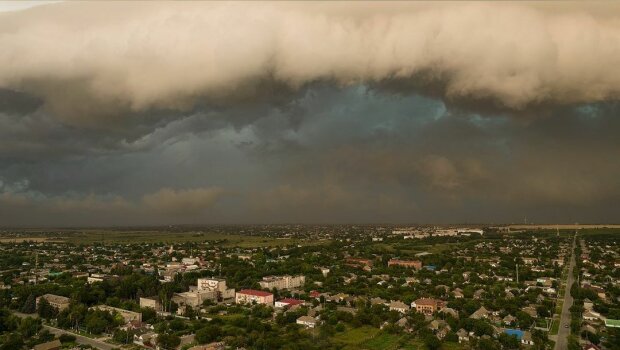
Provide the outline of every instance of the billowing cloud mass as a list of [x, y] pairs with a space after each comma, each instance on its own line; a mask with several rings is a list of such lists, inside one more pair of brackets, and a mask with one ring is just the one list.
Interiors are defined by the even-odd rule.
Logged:
[[362, 2], [59, 2], [0, 14], [0, 226], [271, 222], [521, 222], [524, 216], [537, 221], [587, 222], [616, 221], [620, 196], [620, 104], [620, 4], [609, 2], [469, 2]]
[[[261, 89], [261, 83], [272, 89], [295, 89], [317, 81], [330, 81], [342, 85], [404, 81], [423, 92], [433, 86], [447, 100], [473, 99], [488, 100], [502, 107], [519, 110], [535, 105], [597, 102], [617, 98], [620, 94], [620, 25], [618, 18], [579, 9], [559, 11], [512, 3], [361, 4], [352, 6], [348, 4], [268, 3], [139, 3], [99, 2], [54, 4], [29, 10], [3, 14], [0, 23], [0, 67], [0, 86], [29, 93], [43, 99], [47, 109], [69, 124], [109, 124], [113, 116], [122, 112], [126, 119], [130, 114], [156, 109], [188, 111], [199, 103], [236, 103], [270, 93]], [[610, 3], [609, 8], [620, 15], [619, 6]]]

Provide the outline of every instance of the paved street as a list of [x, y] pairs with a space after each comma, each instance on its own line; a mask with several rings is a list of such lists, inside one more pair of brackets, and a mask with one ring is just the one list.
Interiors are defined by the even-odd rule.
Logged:
[[570, 294], [570, 289], [572, 285], [574, 280], [573, 275], [573, 271], [575, 263], [575, 255], [574, 253], [576, 240], [574, 240], [571, 251], [572, 251], [571, 256], [568, 275], [566, 282], [566, 287], [564, 295], [564, 299], [560, 321], [559, 329], [555, 346], [555, 350], [563, 350], [567, 349], [568, 337], [570, 333], [570, 328], [565, 328], [565, 325], [570, 325], [570, 318], [571, 318], [569, 310], [573, 303], [573, 298]]
[[[43, 324], [43, 328], [48, 330], [51, 333], [55, 335], [66, 334], [72, 335], [76, 337], [76, 343], [81, 344], [89, 345], [95, 348], [102, 350], [108, 350], [117, 349], [118, 347], [98, 340], [79, 335], [75, 333], [64, 330]], [[36, 314], [25, 314], [18, 312], [12, 312], [17, 316], [22, 318], [29, 317], [37, 318], [39, 316]]]
[[110, 350], [118, 348], [118, 347], [101, 341], [83, 336], [68, 331], [45, 325], [43, 327], [48, 330], [53, 334], [57, 335], [64, 334], [68, 334], [72, 335], [76, 337], [76, 343], [81, 344], [91, 345], [91, 346], [101, 350]]

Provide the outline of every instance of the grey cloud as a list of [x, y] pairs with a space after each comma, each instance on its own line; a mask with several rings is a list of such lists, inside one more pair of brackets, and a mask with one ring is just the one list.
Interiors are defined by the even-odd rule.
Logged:
[[161, 110], [189, 112], [199, 104], [218, 105], [232, 99], [236, 104], [263, 96], [275, 100], [298, 88], [319, 81], [333, 82], [342, 86], [398, 80], [417, 82], [423, 77], [421, 91], [434, 84], [441, 96], [454, 101], [491, 101], [501, 109], [518, 110], [543, 104], [576, 104], [618, 99], [620, 76], [616, 68], [620, 63], [620, 9], [615, 4], [597, 5], [595, 10], [573, 4], [558, 12], [551, 11], [549, 5], [520, 3], [483, 3], [355, 4], [212, 3], [182, 2], [149, 4], [136, 2], [88, 3], [69, 2], [1, 14], [0, 86], [29, 93], [43, 100], [47, 109], [67, 124], [93, 128], [110, 128], [146, 111]]

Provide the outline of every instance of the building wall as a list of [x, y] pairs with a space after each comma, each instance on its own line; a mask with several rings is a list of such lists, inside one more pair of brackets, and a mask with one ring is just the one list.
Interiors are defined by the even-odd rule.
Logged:
[[149, 298], [142, 298], [141, 296], [140, 301], [140, 307], [148, 307], [153, 309], [157, 311], [160, 311], [161, 307], [160, 303], [155, 299]]
[[36, 298], [36, 304], [38, 305], [39, 302], [41, 298], [42, 298], [46, 299], [51, 306], [61, 311], [69, 307], [70, 303], [69, 299], [64, 297], [53, 295], [49, 295], [47, 294], [40, 297]]
[[289, 289], [301, 287], [305, 282], [305, 276], [301, 275], [295, 276], [285, 275], [287, 276], [274, 276], [264, 277], [263, 281], [259, 282], [261, 288], [266, 289], [271, 289], [275, 288], [279, 290], [282, 289]]
[[240, 293], [236, 293], [236, 303], [239, 304], [250, 304], [254, 302], [258, 304], [273, 305], [274, 301], [273, 300], [273, 295], [263, 296], [259, 296]]

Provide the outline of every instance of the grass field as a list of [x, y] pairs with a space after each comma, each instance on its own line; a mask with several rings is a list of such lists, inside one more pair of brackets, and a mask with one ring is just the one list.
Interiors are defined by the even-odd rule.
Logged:
[[364, 327], [349, 329], [334, 336], [333, 340], [345, 346], [345, 349], [361, 349], [362, 344], [370, 340], [376, 336], [380, 331], [378, 328], [367, 326], [362, 326]]
[[399, 341], [401, 338], [401, 336], [382, 333], [369, 340], [362, 344], [362, 348], [372, 350], [395, 350], [399, 349]]
[[258, 236], [254, 236], [216, 232], [200, 232], [196, 231], [178, 232], [172, 232], [152, 230], [114, 230], [89, 229], [85, 230], [65, 230], [51, 234], [31, 232], [27, 235], [10, 238], [0, 238], [0, 242], [13, 242], [32, 241], [41, 242], [46, 241], [65, 242], [77, 244], [110, 243], [173, 243], [196, 242], [213, 242], [225, 247], [238, 247], [245, 248], [292, 245], [316, 245], [328, 243], [327, 239], [323, 241], [288, 238], [283, 239]]
[[[375, 244], [374, 247], [379, 249], [385, 252], [390, 253], [394, 252], [398, 249], [401, 253], [411, 255], [424, 252], [433, 253], [437, 254], [453, 249], [458, 248], [464, 244], [464, 242], [436, 243], [438, 244], [422, 244], [411, 246], [413, 243], [407, 242], [405, 243], [383, 243]], [[481, 239], [479, 240], [472, 240], [465, 242], [469, 244], [474, 244], [479, 241], [484, 241]]]
[[159, 242], [170, 243], [193, 242], [216, 242], [225, 247], [240, 247], [244, 248], [274, 246], [283, 246], [296, 244], [303, 245], [314, 245], [326, 243], [327, 241], [292, 239], [287, 238], [285, 239], [234, 234], [199, 232], [182, 232], [178, 233], [155, 231], [83, 231], [85, 232], [73, 233], [62, 238], [65, 241], [78, 244], [83, 243], [87, 244], [96, 242], [113, 243], [133, 243], [148, 242], [152, 243]]
[[[396, 335], [381, 332], [379, 329], [367, 326], [359, 328], [351, 329], [336, 335], [333, 340], [337, 343], [343, 345], [345, 350], [397, 350], [401, 349], [406, 350], [428, 350], [422, 341], [418, 339], [411, 339], [412, 335]], [[441, 350], [461, 350], [466, 349], [460, 344], [456, 343], [444, 342], [442, 346]]]

